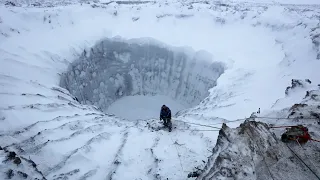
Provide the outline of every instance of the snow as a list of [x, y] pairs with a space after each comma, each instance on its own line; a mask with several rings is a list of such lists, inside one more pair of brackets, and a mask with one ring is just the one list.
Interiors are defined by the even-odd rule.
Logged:
[[225, 2], [231, 2], [229, 1], [239, 3], [239, 2], [254, 3], [259, 3], [276, 4], [287, 4], [300, 5], [298, 4], [304, 5], [311, 4], [309, 5], [314, 4], [316, 4], [314, 5], [320, 4], [320, 2], [316, 0], [307, 0], [303, 1], [299, 0], [270, 0], [272, 1], [268, 0], [229, 0], [231, 1], [228, 0], [224, 1], [221, 2]]
[[[202, 168], [208, 156], [212, 154], [209, 150], [215, 146], [219, 128], [224, 121], [231, 127], [236, 127], [253, 112], [261, 108], [262, 115], [275, 116], [283, 116], [283, 108], [288, 108], [294, 103], [300, 102], [306, 90], [313, 89], [320, 83], [318, 70], [320, 53], [318, 36], [320, 11], [317, 6], [295, 5], [296, 1], [257, 1], [253, 3], [240, 1], [223, 1], [227, 6], [222, 5], [217, 2], [197, 3], [173, 1], [142, 4], [129, 4], [113, 3], [107, 4], [95, 3], [98, 7], [93, 8], [91, 4], [81, 4], [71, 1], [42, 1], [43, 7], [25, 7], [30, 1], [18, 1], [23, 7], [0, 6], [0, 146], [5, 146], [23, 157], [32, 159], [47, 179], [136, 179], [186, 179], [188, 173], [196, 167]], [[173, 131], [169, 133], [158, 120], [159, 109], [162, 104], [167, 104], [177, 116], [173, 117]], [[107, 52], [100, 43], [115, 42], [131, 47], [140, 45], [144, 51], [137, 51], [121, 46], [115, 51], [110, 51], [119, 64], [106, 63], [102, 65], [101, 61], [110, 59]], [[311, 79], [312, 86], [297, 90], [286, 97], [285, 90], [293, 79]], [[76, 63], [72, 85], [68, 90], [61, 88], [60, 84]], [[159, 54], [159, 49], [187, 56], [185, 61], [167, 58], [164, 54]], [[140, 59], [134, 59], [132, 54], [146, 52]], [[297, 4], [320, 3], [309, 0]], [[195, 124], [211, 125], [216, 127], [204, 127]], [[25, 168], [25, 173], [34, 172], [29, 168]], [[159, 67], [164, 68], [160, 73], [156, 73]], [[122, 87], [130, 87], [126, 92]], [[130, 52], [120, 53], [125, 50]]]
[[[277, 135], [273, 134], [274, 129], [269, 130], [268, 125], [261, 122], [261, 119], [255, 119], [255, 121], [249, 119], [239, 127], [232, 129], [226, 126], [223, 127], [219, 134], [217, 144], [213, 151], [214, 152], [210, 157], [204, 171], [197, 179], [227, 179], [230, 177], [241, 179], [284, 179], [288, 178], [297, 180], [304, 179], [318, 179], [318, 165], [320, 160], [318, 157], [318, 152], [319, 147], [318, 143], [310, 142], [300, 145], [295, 142], [289, 143], [284, 143], [280, 141], [281, 134], [277, 131]], [[318, 127], [307, 126], [313, 128], [308, 132], [318, 134]], [[277, 130], [280, 131], [284, 132], [284, 129]], [[317, 174], [311, 172], [309, 168]], [[292, 153], [291, 149], [295, 149]], [[303, 161], [299, 160], [301, 157]]]
[[[212, 58], [208, 52], [202, 51], [194, 52], [191, 48], [181, 47], [170, 47], [163, 44], [150, 38], [140, 38], [127, 40], [117, 39], [105, 39], [99, 42], [90, 50], [84, 50], [82, 55], [70, 65], [66, 73], [64, 73], [61, 79], [61, 86], [67, 89], [82, 102], [89, 104], [93, 104], [104, 110], [113, 102], [122, 97], [132, 95], [166, 95], [174, 99], [187, 106], [198, 104], [204, 97], [208, 96], [208, 90], [214, 86], [218, 77], [223, 73], [224, 69], [223, 64], [219, 62], [212, 62]], [[125, 54], [130, 55], [130, 59], [124, 62], [117, 54]], [[95, 78], [92, 77], [93, 71], [97, 74]]]
[[127, 96], [120, 99], [110, 105], [106, 111], [108, 113], [114, 114], [118, 116], [129, 120], [146, 119], [155, 119], [159, 118], [160, 109], [163, 104], [166, 104], [171, 110], [173, 116], [176, 112], [186, 108], [184, 106], [178, 103], [172, 99], [166, 96], [157, 95], [155, 96]]

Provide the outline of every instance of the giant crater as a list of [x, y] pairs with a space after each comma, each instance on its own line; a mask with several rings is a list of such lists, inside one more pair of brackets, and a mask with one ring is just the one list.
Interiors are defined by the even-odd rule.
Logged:
[[98, 106], [102, 111], [106, 111], [109, 106], [121, 98], [128, 96], [149, 96], [164, 95], [183, 105], [187, 108], [193, 107], [200, 103], [203, 99], [209, 95], [208, 90], [215, 86], [218, 78], [224, 71], [224, 64], [218, 61], [214, 61], [211, 54], [205, 51], [195, 51], [189, 47], [176, 47], [170, 46], [150, 38], [142, 38], [125, 40], [120, 38], [108, 38], [98, 41], [92, 48], [83, 50], [82, 54], [70, 64], [66, 72], [61, 76], [60, 85], [65, 88], [78, 99], [80, 103]]

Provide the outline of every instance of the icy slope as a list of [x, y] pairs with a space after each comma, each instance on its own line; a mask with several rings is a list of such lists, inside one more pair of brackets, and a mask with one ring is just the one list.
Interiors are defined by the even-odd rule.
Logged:
[[[210, 95], [197, 107], [190, 111], [185, 112], [191, 114], [202, 114], [207, 117], [215, 116], [230, 119], [242, 118], [259, 108], [266, 111], [274, 105], [275, 100], [285, 97], [284, 89], [290, 85], [291, 79], [309, 79], [315, 84], [319, 84], [317, 67], [319, 67], [319, 22], [318, 18], [319, 14], [319, 9], [306, 8], [302, 6], [278, 6], [256, 5], [260, 8], [240, 5], [234, 13], [240, 15], [242, 24], [247, 23], [258, 29], [262, 28], [266, 31], [263, 37], [269, 36], [268, 31], [270, 29], [273, 42], [273, 46], [261, 47], [262, 45], [266, 46], [267, 42], [261, 42], [259, 49], [251, 49], [255, 47], [249, 46], [252, 37], [260, 37], [256, 35], [248, 36], [237, 44], [237, 40], [242, 37], [236, 36], [233, 44], [227, 43], [228, 37], [221, 38], [219, 46], [229, 45], [224, 49], [228, 49], [229, 67], [219, 79], [216, 86], [210, 90]], [[227, 27], [230, 21], [227, 11], [220, 12], [227, 16], [218, 18], [219, 22], [222, 21], [222, 27]], [[242, 31], [241, 26], [237, 26], [237, 32], [243, 35], [247, 33]], [[284, 104], [278, 107], [279, 110], [289, 105]], [[260, 52], [260, 50], [266, 52], [273, 51], [267, 55]], [[230, 37], [234, 33], [226, 31]], [[293, 102], [300, 97], [292, 97]], [[254, 10], [258, 10], [258, 14], [254, 15]], [[227, 8], [230, 12], [232, 6]], [[249, 54], [251, 57], [244, 57]], [[237, 22], [237, 18], [232, 19]], [[247, 47], [245, 49], [239, 46]], [[277, 51], [279, 47], [281, 52]]]
[[[298, 180], [305, 179], [312, 179], [317, 180], [319, 176], [319, 152], [320, 146], [315, 142], [310, 142], [305, 146], [300, 148], [300, 146], [296, 143], [289, 144], [288, 146], [280, 141], [277, 137], [270, 132], [268, 125], [260, 122], [248, 122], [250, 121], [242, 123], [238, 129], [231, 129], [225, 125], [220, 131], [216, 147], [213, 150], [213, 154], [209, 159], [208, 163], [203, 172], [197, 179], [226, 179], [230, 178], [235, 179], [292, 179]], [[299, 152], [299, 157], [296, 157], [295, 152]], [[290, 147], [296, 151], [294, 152], [290, 151]], [[303, 162], [298, 158], [303, 158]], [[307, 163], [307, 167], [304, 163]]]
[[238, 127], [233, 129], [225, 125], [220, 130], [216, 146], [213, 150], [213, 154], [209, 158], [208, 162], [198, 179], [225, 179], [229, 178], [238, 179], [294, 179], [298, 180], [305, 179], [319, 179], [320, 175], [320, 155], [320, 143], [315, 141], [310, 141], [305, 144], [301, 144], [296, 142], [284, 143], [280, 140], [281, 134], [285, 132], [285, 128], [269, 128], [276, 126], [290, 126], [300, 124], [308, 128], [311, 138], [319, 140], [320, 136], [320, 90], [307, 91], [307, 94], [300, 103], [294, 104], [291, 108], [287, 108], [272, 114], [261, 116], [272, 117], [267, 119], [261, 118], [250, 118]]
[[[9, 151], [15, 151], [18, 157], [31, 158], [47, 179], [111, 179], [186, 179], [187, 175], [194, 167], [203, 165], [216, 141], [217, 132], [204, 131], [198, 132], [189, 129], [208, 130], [213, 129], [187, 125], [181, 121], [208, 123], [221, 123], [226, 117], [230, 120], [247, 116], [259, 107], [263, 110], [270, 107], [275, 100], [284, 96], [284, 91], [293, 77], [305, 79], [310, 78], [314, 83], [318, 83], [319, 27], [319, 10], [311, 6], [254, 4], [184, 3], [176, 2], [170, 3], [160, 2], [143, 4], [100, 3], [40, 8], [28, 8], [5, 6], [0, 6], [0, 126], [0, 146], [4, 146]], [[217, 81], [217, 86], [210, 90], [207, 98], [198, 106], [180, 113], [180, 117], [174, 119], [175, 130], [170, 134], [164, 130], [159, 130], [158, 120], [142, 121], [128, 121], [103, 113], [93, 106], [80, 104], [68, 91], [59, 87], [59, 82], [62, 74], [72, 62], [80, 57], [84, 49], [89, 49], [103, 38], [111, 38], [118, 35], [126, 39], [146, 37], [154, 38], [172, 46], [191, 46], [195, 51], [204, 50], [212, 54], [212, 60], [225, 62], [227, 69]], [[13, 169], [11, 161], [0, 165], [8, 172]], [[33, 176], [34, 168], [18, 170]], [[21, 168], [26, 167], [23, 160]], [[240, 123], [228, 124], [234, 126]]]
[[[205, 138], [199, 133], [190, 131], [188, 125], [173, 123], [180, 128], [170, 134], [165, 130], [158, 130], [161, 125], [154, 119], [148, 124], [144, 121], [129, 121], [103, 114], [96, 107], [78, 104], [77, 100], [64, 89], [58, 87], [60, 78], [58, 73], [64, 72], [69, 64], [68, 60], [73, 60], [73, 55], [76, 56], [84, 50], [78, 46], [84, 46], [86, 39], [90, 39], [92, 44], [101, 37], [103, 33], [97, 35], [96, 26], [90, 31], [86, 30], [77, 34], [72, 32], [80, 27], [71, 28], [65, 24], [73, 24], [65, 18], [61, 18], [59, 24], [50, 19], [49, 15], [38, 9], [29, 10], [17, 9], [12, 11], [2, 7], [0, 11], [3, 24], [1, 31], [6, 35], [1, 35], [0, 45], [1, 49], [1, 80], [0, 145], [8, 151], [15, 151], [19, 157], [32, 160], [47, 179], [59, 179], [68, 177], [70, 179], [153, 179], [185, 179], [187, 173], [197, 166], [202, 165], [209, 153], [207, 149], [213, 146], [214, 142]], [[1, 166], [6, 173], [1, 175], [2, 180], [13, 169], [14, 174], [13, 178], [19, 178], [16, 172], [21, 170], [11, 167], [11, 162], [4, 162]], [[28, 168], [22, 171], [30, 177], [38, 177]], [[92, 11], [91, 6], [86, 9]], [[9, 30], [14, 27], [16, 31]], [[59, 27], [64, 23], [65, 27]], [[64, 35], [70, 32], [70, 36]], [[103, 12], [107, 17], [108, 13]], [[23, 22], [28, 19], [28, 23]]]
[[[9, 149], [14, 151], [21, 157], [30, 158], [38, 165], [38, 169], [42, 172], [47, 179], [59, 179], [63, 178], [78, 179], [83, 179], [87, 178], [94, 179], [160, 179], [166, 178], [173, 179], [184, 179], [186, 172], [190, 171], [195, 164], [202, 165], [208, 152], [204, 147], [210, 146], [211, 140], [204, 140], [201, 136], [189, 131], [177, 130], [172, 133], [157, 129], [162, 126], [156, 122], [147, 125], [145, 121], [139, 122], [126, 121], [100, 114], [91, 113], [86, 115], [60, 116], [50, 120], [38, 122], [26, 127], [20, 131], [13, 132], [1, 137], [2, 144], [7, 140], [5, 146]], [[187, 129], [189, 128], [183, 124], [174, 124], [180, 128]], [[13, 139], [15, 143], [11, 144]]]
[[[208, 154], [207, 148], [213, 146], [211, 140], [203, 138], [201, 134], [189, 130], [189, 126], [177, 122], [173, 124], [179, 128], [170, 134], [166, 130], [154, 131], [161, 127], [157, 120], [151, 120], [149, 124], [144, 121], [127, 121], [103, 114], [92, 107], [81, 105], [62, 89], [58, 88], [48, 88], [36, 86], [38, 94], [15, 94], [19, 97], [25, 98], [25, 104], [13, 105], [1, 109], [2, 129], [0, 137], [1, 146], [10, 151], [15, 151], [20, 158], [30, 159], [36, 163], [38, 170], [42, 172], [47, 179], [59, 179], [63, 178], [78, 179], [84, 178], [95, 179], [129, 179], [136, 178], [149, 179], [156, 178], [160, 179], [167, 178], [174, 179], [186, 177], [187, 172], [192, 170], [194, 166], [202, 165]], [[9, 173], [10, 169], [20, 172], [6, 163], [2, 165], [5, 171]], [[31, 170], [23, 172], [34, 178]], [[2, 77], [2, 83], [6, 82]], [[15, 96], [12, 92], [11, 96]]]

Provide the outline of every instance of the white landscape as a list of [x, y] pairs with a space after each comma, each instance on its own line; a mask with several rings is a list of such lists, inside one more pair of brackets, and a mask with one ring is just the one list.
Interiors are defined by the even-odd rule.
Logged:
[[[312, 139], [320, 140], [320, 0], [285, 0], [184, 1], [91, 1], [87, 0], [51, 1], [47, 0], [29, 1], [20, 0], [10, 1], [0, 0], [0, 179], [79, 179], [138, 180], [155, 179], [159, 180], [214, 179], [278, 179], [315, 180], [320, 179], [320, 142], [310, 141], [302, 145], [294, 142], [286, 144], [279, 140], [285, 128], [274, 129], [269, 127], [301, 124], [308, 127]], [[159, 120], [160, 107], [165, 103], [172, 111], [173, 132], [169, 132]], [[261, 113], [254, 113], [260, 108]]]

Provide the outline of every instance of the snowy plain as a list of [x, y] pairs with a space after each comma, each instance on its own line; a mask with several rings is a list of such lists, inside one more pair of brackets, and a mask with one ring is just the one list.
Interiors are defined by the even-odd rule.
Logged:
[[[320, 65], [319, 34], [319, 21], [320, 11], [318, 5], [296, 5], [297, 1], [256, 1], [252, 3], [248, 1], [226, 1], [207, 3], [186, 1], [154, 2], [135, 4], [107, 3], [79, 3], [73, 2], [65, 6], [62, 1], [44, 1], [43, 4], [56, 3], [54, 7], [35, 7], [27, 6], [24, 1], [17, 2], [22, 7], [0, 6], [0, 125], [0, 146], [19, 152], [20, 156], [29, 157], [37, 163], [39, 169], [47, 179], [71, 178], [75, 179], [186, 179], [187, 174], [197, 167], [203, 167], [215, 144], [218, 131], [191, 131], [213, 129], [187, 124], [181, 121], [205, 124], [214, 124], [248, 117], [260, 107], [263, 114], [268, 114], [289, 107], [294, 103], [300, 102], [306, 90], [315, 88], [320, 82], [318, 69]], [[174, 47], [189, 46], [195, 51], [204, 50], [212, 54], [212, 62], [221, 62], [227, 68], [217, 81], [217, 85], [209, 90], [207, 97], [197, 105], [185, 110], [180, 111], [178, 116], [173, 119], [175, 130], [171, 133], [161, 129], [158, 119], [150, 119], [159, 109], [160, 105], [152, 104], [142, 109], [149, 112], [137, 121], [129, 120], [128, 116], [117, 117], [100, 111], [96, 106], [79, 104], [67, 90], [59, 87], [61, 74], [67, 71], [68, 66], [83, 53], [84, 49], [89, 50], [100, 40], [107, 37], [111, 38], [118, 36], [125, 39], [140, 38], [152, 38]], [[286, 96], [284, 92], [293, 78], [311, 80], [313, 85], [305, 88], [296, 94]], [[119, 106], [127, 105], [118, 113], [123, 115], [133, 106], [129, 97], [123, 97], [128, 99], [117, 107], [109, 109], [111, 113], [119, 110]], [[309, 0], [299, 4], [320, 4], [316, 1]], [[232, 127], [237, 127], [242, 121], [227, 124]], [[135, 96], [131, 101], [144, 101]], [[175, 111], [182, 109], [177, 103]], [[157, 99], [147, 100], [146, 104]], [[218, 124], [217, 129], [222, 125]]]

